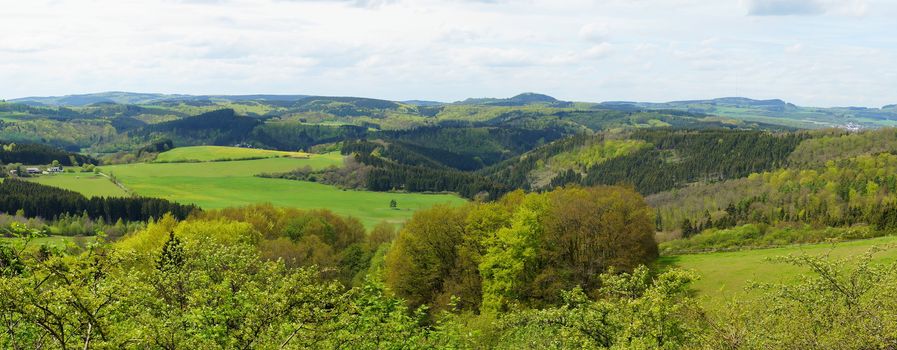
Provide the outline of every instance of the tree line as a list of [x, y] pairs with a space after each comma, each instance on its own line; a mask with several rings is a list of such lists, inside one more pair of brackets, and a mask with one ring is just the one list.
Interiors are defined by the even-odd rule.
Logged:
[[0, 212], [12, 213], [21, 212], [26, 217], [39, 217], [47, 219], [51, 219], [67, 215], [80, 215], [84, 212], [90, 219], [101, 219], [108, 223], [113, 223], [119, 220], [132, 221], [146, 221], [159, 218], [168, 213], [177, 218], [183, 219], [198, 208], [192, 205], [185, 205], [158, 198], [140, 197], [94, 197], [88, 198], [76, 192], [57, 188], [17, 179], [5, 179], [0, 185]]
[[65, 166], [79, 166], [83, 164], [99, 164], [98, 160], [88, 156], [65, 151], [52, 146], [36, 143], [19, 142], [19, 143], [0, 141], [0, 165], [5, 164], [19, 163], [29, 165], [38, 165], [51, 164], [54, 160]]

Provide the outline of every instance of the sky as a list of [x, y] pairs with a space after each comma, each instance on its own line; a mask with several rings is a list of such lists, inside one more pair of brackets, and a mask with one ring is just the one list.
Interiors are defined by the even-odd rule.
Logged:
[[664, 101], [740, 96], [762, 99], [778, 98], [804, 106], [880, 106], [897, 102], [897, 0], [345, 0], [30, 0], [0, 2], [0, 98], [120, 91], [195, 94], [251, 94], [260, 93], [356, 96], [400, 100], [458, 101], [470, 97], [507, 97], [522, 92], [538, 92], [573, 101]]

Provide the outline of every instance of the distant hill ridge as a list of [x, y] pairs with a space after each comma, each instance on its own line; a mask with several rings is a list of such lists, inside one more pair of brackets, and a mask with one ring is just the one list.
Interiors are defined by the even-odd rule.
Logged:
[[[255, 116], [262, 117], [275, 110], [297, 112], [325, 113], [340, 118], [371, 118], [382, 120], [394, 115], [433, 117], [456, 106], [510, 107], [541, 106], [552, 108], [577, 108], [583, 110], [613, 110], [626, 113], [653, 111], [664, 113], [686, 113], [692, 115], [716, 116], [730, 120], [739, 120], [751, 123], [769, 123], [794, 128], [817, 128], [834, 127], [843, 128], [888, 126], [897, 120], [897, 103], [879, 108], [857, 107], [804, 107], [779, 99], [760, 100], [741, 97], [724, 97], [715, 99], [660, 102], [611, 101], [598, 103], [563, 101], [548, 95], [532, 92], [523, 93], [507, 98], [472, 98], [450, 103], [421, 100], [394, 101], [371, 98], [340, 96], [253, 94], [245, 95], [194, 95], [115, 92], [98, 93], [49, 97], [30, 97], [13, 99], [0, 106], [0, 111], [27, 112], [29, 108], [43, 108], [42, 113], [57, 118], [79, 117], [79, 112], [57, 107], [90, 107], [92, 115], [99, 116], [112, 114], [126, 116], [161, 113], [157, 106], [177, 109], [179, 105], [206, 107], [217, 105], [238, 104], [249, 106], [261, 106]], [[140, 126], [141, 122], [131, 122], [135, 125], [117, 125], [121, 130]], [[519, 115], [509, 114], [503, 117], [512, 118]], [[183, 113], [171, 112], [181, 118]]]
[[294, 102], [310, 96], [306, 95], [285, 95], [263, 94], [235, 95], [197, 95], [175, 94], [145, 93], [121, 92], [107, 92], [58, 96], [38, 96], [10, 99], [9, 102], [20, 103], [35, 106], [84, 106], [107, 103], [124, 104], [148, 104], [164, 102], [217, 100], [230, 102], [255, 100], [268, 101], [287, 101]]
[[[396, 106], [385, 103], [400, 103], [415, 106], [435, 106], [449, 104], [444, 102], [415, 99], [400, 101], [348, 96], [326, 96], [291, 94], [199, 95], [125, 92], [121, 91], [56, 96], [34, 96], [10, 99], [6, 102], [18, 103], [35, 106], [81, 106], [111, 104], [148, 104], [164, 102], [216, 100], [225, 102], [248, 101], [275, 101], [299, 103], [304, 100], [324, 100], [344, 102], [357, 101], [379, 102], [379, 108], [391, 108]], [[770, 108], [800, 108], [796, 105], [779, 99], [760, 100], [743, 97], [723, 97], [721, 98], [671, 101], [667, 102], [607, 101], [598, 104], [609, 106], [623, 106], [627, 105], [656, 108], [694, 104], [702, 104]], [[468, 98], [453, 104], [500, 105], [515, 106], [533, 104], [565, 104], [570, 102], [559, 100], [549, 95], [532, 92], [525, 92], [509, 98]], [[889, 104], [880, 109], [897, 109], [897, 104]], [[866, 107], [840, 107], [847, 109], [878, 109]]]

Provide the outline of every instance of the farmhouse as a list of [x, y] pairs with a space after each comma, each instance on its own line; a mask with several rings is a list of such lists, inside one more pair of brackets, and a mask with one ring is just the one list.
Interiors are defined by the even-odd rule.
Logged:
[[59, 173], [63, 171], [62, 167], [51, 167], [47, 169], [48, 172], [53, 173]]
[[29, 174], [40, 174], [41, 172], [42, 171], [38, 168], [26, 168], [26, 172]]

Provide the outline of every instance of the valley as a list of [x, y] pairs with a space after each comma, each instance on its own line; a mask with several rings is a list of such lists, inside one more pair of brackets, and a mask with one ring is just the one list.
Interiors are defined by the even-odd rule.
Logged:
[[[636, 318], [652, 329], [691, 329], [674, 343], [727, 342], [727, 331], [768, 326], [768, 313], [794, 338], [806, 318], [848, 319], [843, 311], [858, 306], [868, 313], [882, 313], [897, 277], [890, 268], [897, 260], [897, 130], [885, 127], [889, 115], [844, 117], [869, 129], [812, 127], [802, 122], [816, 118], [815, 125], [835, 125], [834, 108], [803, 117], [804, 109], [766, 101], [730, 100], [660, 104], [566, 102], [534, 93], [504, 99], [470, 99], [454, 103], [415, 104], [362, 98], [301, 96], [137, 96], [119, 94], [11, 102], [4, 106], [21, 112], [0, 124], [0, 160], [5, 178], [0, 185], [0, 246], [7, 255], [33, 264], [44, 258], [78, 262], [103, 249], [125, 264], [101, 268], [125, 293], [113, 297], [125, 306], [160, 298], [145, 286], [160, 283], [157, 273], [207, 274], [206, 265], [245, 260], [243, 267], [217, 267], [246, 282], [316, 289], [308, 302], [350, 308], [390, 304], [388, 327], [399, 327], [422, 344], [443, 344], [449, 332], [462, 332], [451, 343], [499, 348], [503, 343], [527, 348], [545, 338], [569, 348], [595, 341], [580, 330], [644, 331]], [[361, 319], [314, 320], [315, 327], [371, 327], [375, 333], [388, 329]], [[210, 307], [215, 316], [235, 307], [240, 317], [262, 317], [238, 306], [198, 300], [193, 307]], [[306, 308], [285, 304], [280, 311], [292, 315], [264, 325], [289, 325]], [[319, 345], [359, 334], [355, 331], [322, 338], [301, 338], [301, 343]], [[806, 314], [810, 302], [836, 306], [837, 313]], [[303, 295], [268, 290], [244, 297]], [[758, 337], [755, 344], [786, 344], [777, 338]], [[8, 277], [8, 281], [32, 283], [28, 274]], [[367, 317], [387, 317], [378, 309], [364, 309]], [[815, 299], [788, 298], [794, 289]], [[189, 251], [189, 268], [176, 261]], [[501, 341], [481, 335], [493, 332], [501, 334]], [[75, 289], [62, 278], [55, 286]], [[264, 266], [275, 277], [250, 266]], [[221, 287], [201, 284], [195, 290]], [[31, 272], [44, 265], [26, 265]]]

